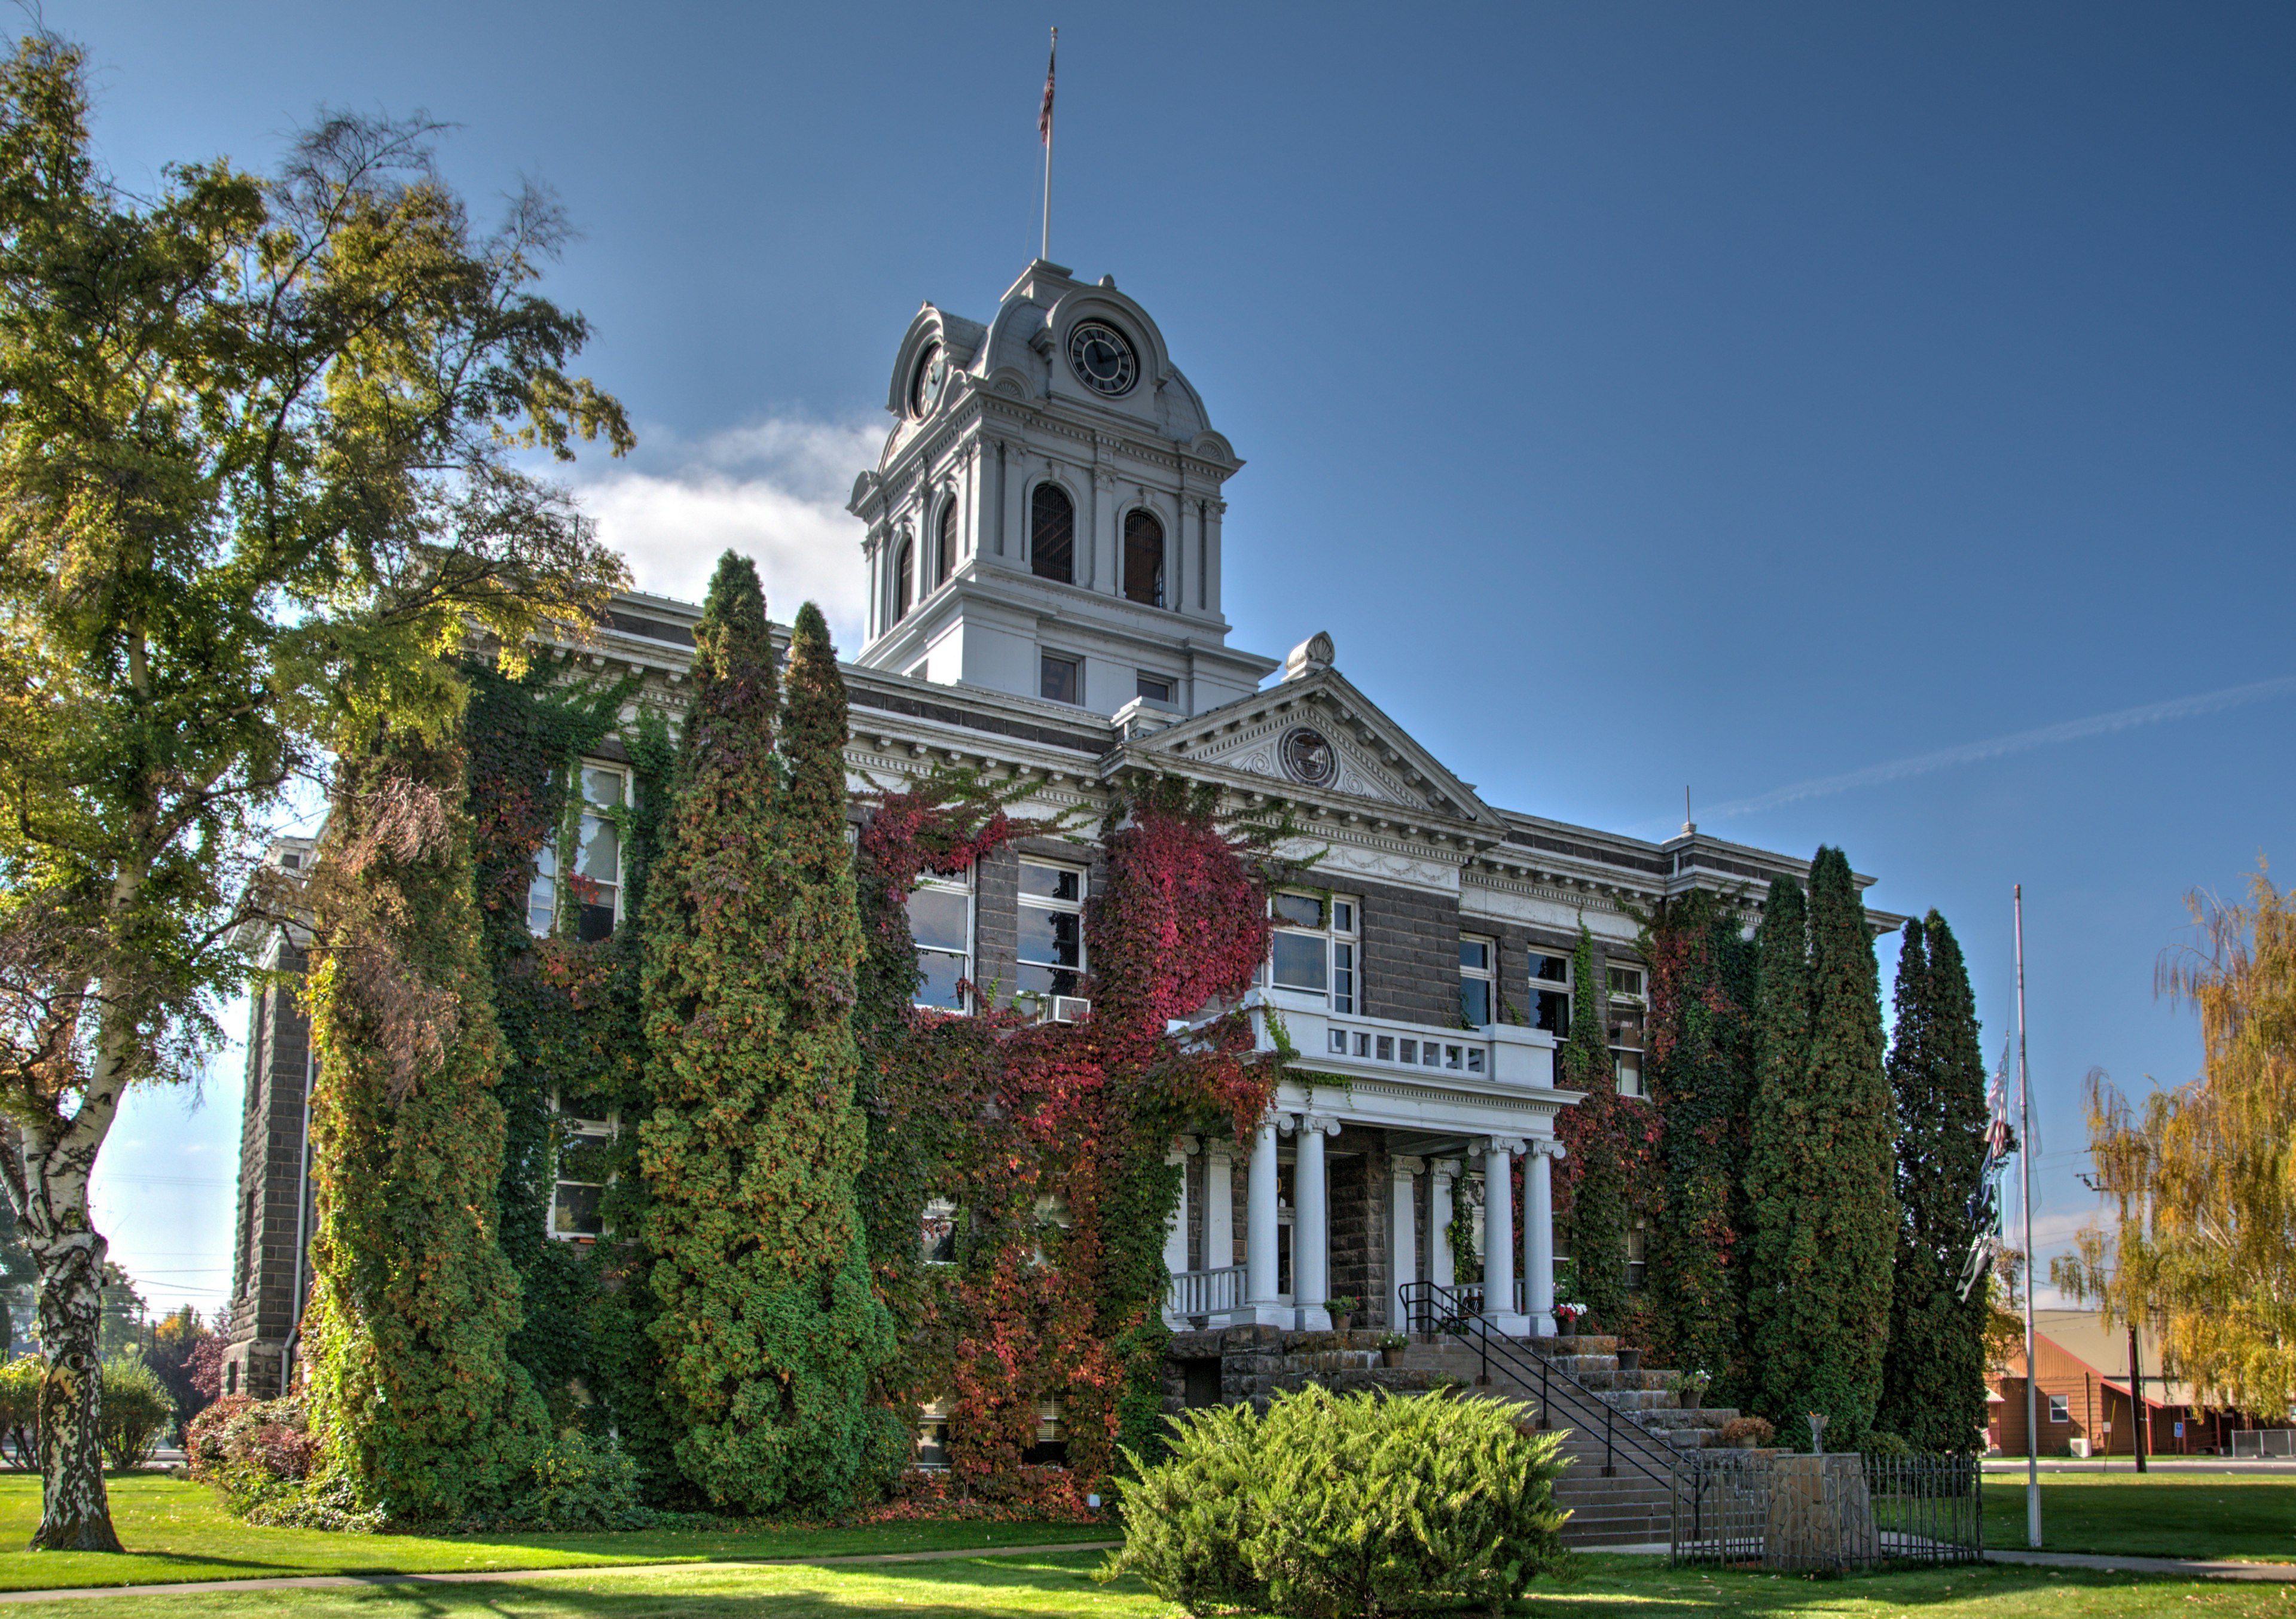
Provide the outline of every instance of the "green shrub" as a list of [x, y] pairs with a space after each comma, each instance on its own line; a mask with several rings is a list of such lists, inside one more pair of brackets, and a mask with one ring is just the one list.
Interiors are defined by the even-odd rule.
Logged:
[[28, 1353], [0, 1367], [0, 1445], [4, 1445], [12, 1467], [24, 1470], [38, 1468], [37, 1446], [38, 1400], [45, 1372], [45, 1360], [37, 1353]]
[[515, 1500], [509, 1516], [520, 1525], [558, 1531], [606, 1531], [644, 1529], [653, 1525], [658, 1515], [643, 1505], [637, 1465], [613, 1439], [595, 1443], [578, 1430], [556, 1439], [533, 1465], [531, 1486]]
[[1551, 1486], [1563, 1466], [1560, 1434], [1527, 1432], [1529, 1408], [1491, 1401], [1361, 1394], [1341, 1398], [1313, 1387], [1276, 1400], [1264, 1418], [1244, 1406], [1195, 1412], [1175, 1426], [1168, 1459], [1121, 1483], [1128, 1541], [1101, 1574], [1136, 1574], [1160, 1596], [1200, 1616], [1219, 1607], [1251, 1608], [1305, 1619], [1429, 1612], [1472, 1602], [1496, 1611], [1539, 1574], [1560, 1572], [1567, 1563]]
[[1897, 1434], [1880, 1430], [1870, 1430], [1860, 1442], [1858, 1448], [1862, 1454], [1886, 1457], [1911, 1456], [1916, 1453], [1911, 1442]]
[[116, 1356], [104, 1363], [102, 1371], [101, 1415], [98, 1439], [107, 1466], [117, 1470], [140, 1467], [149, 1457], [176, 1414], [172, 1395], [157, 1374], [133, 1351]]

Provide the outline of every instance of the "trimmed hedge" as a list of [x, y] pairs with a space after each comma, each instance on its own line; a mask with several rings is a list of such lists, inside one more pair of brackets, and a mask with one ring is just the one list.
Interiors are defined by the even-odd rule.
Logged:
[[1559, 1434], [1529, 1430], [1529, 1407], [1492, 1401], [1363, 1393], [1341, 1398], [1316, 1386], [1275, 1399], [1264, 1418], [1246, 1405], [1193, 1411], [1174, 1424], [1168, 1459], [1119, 1483], [1128, 1540], [1098, 1577], [1136, 1574], [1158, 1595], [1200, 1616], [1220, 1608], [1242, 1608], [1310, 1619], [1415, 1614], [1479, 1603], [1496, 1613], [1538, 1574], [1562, 1573], [1569, 1562], [1559, 1534], [1567, 1512], [1554, 1506], [1551, 1487], [1564, 1466]]

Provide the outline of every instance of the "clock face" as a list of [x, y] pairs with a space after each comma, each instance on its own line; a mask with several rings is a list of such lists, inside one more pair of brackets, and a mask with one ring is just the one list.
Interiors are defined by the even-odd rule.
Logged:
[[1296, 727], [1285, 734], [1279, 747], [1283, 768], [1297, 780], [1308, 785], [1326, 785], [1336, 777], [1337, 755], [1330, 742], [1318, 732], [1308, 727]]
[[920, 358], [913, 380], [911, 392], [912, 415], [921, 418], [930, 414], [937, 403], [947, 379], [947, 362], [940, 344], [935, 343], [928, 345]]
[[1080, 381], [1097, 392], [1111, 398], [1128, 392], [1137, 379], [1138, 367], [1136, 353], [1129, 341], [1112, 327], [1100, 321], [1085, 321], [1072, 328], [1068, 347], [1071, 366]]

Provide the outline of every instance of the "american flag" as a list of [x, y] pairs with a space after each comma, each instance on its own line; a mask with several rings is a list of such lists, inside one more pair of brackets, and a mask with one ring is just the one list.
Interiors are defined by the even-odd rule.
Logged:
[[1040, 111], [1039, 127], [1040, 137], [1045, 144], [1049, 145], [1052, 135], [1054, 95], [1054, 71], [1056, 64], [1057, 41], [1057, 28], [1052, 29], [1052, 45]]

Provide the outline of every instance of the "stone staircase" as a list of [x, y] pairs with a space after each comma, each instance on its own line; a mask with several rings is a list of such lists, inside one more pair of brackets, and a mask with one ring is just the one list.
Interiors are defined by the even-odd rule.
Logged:
[[[1610, 1475], [1604, 1475], [1605, 1446], [1602, 1426], [1592, 1420], [1575, 1421], [1567, 1402], [1558, 1397], [1555, 1413], [1540, 1412], [1541, 1424], [1565, 1430], [1564, 1451], [1573, 1461], [1555, 1485], [1556, 1500], [1573, 1513], [1563, 1532], [1567, 1542], [1589, 1548], [1664, 1542], [1670, 1533], [1671, 1486], [1650, 1476], [1620, 1442]], [[1557, 1372], [1568, 1372], [1602, 1401], [1661, 1445], [1696, 1450], [1718, 1443], [1720, 1429], [1740, 1413], [1729, 1408], [1681, 1409], [1680, 1398], [1663, 1387], [1669, 1374], [1661, 1369], [1619, 1371], [1616, 1338], [1590, 1336], [1528, 1339], [1523, 1346], [1548, 1358]], [[1538, 1388], [1535, 1375], [1525, 1380], [1495, 1356], [1489, 1363], [1489, 1384], [1480, 1384], [1485, 1363], [1472, 1337], [1414, 1341], [1398, 1368], [1463, 1382], [1472, 1393], [1538, 1404]]]

